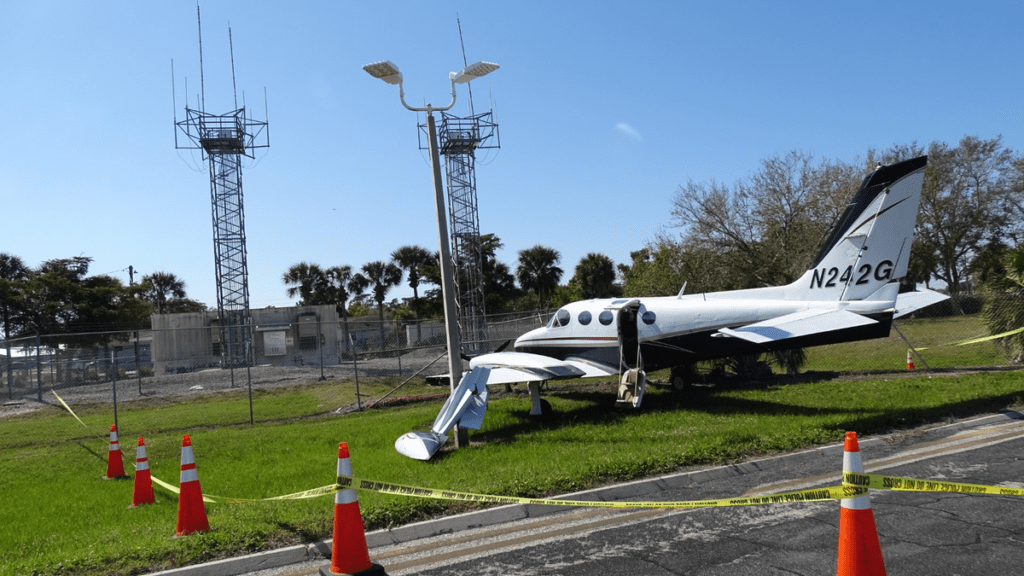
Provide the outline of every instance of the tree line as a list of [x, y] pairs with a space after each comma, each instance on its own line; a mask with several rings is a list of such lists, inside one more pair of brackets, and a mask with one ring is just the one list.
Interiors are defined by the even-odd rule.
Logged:
[[[1024, 243], [1024, 155], [1005, 146], [1001, 137], [986, 139], [968, 135], [954, 145], [936, 140], [926, 146], [915, 143], [868, 150], [865, 156], [851, 161], [818, 158], [796, 150], [764, 159], [752, 174], [733, 183], [687, 181], [675, 191], [668, 227], [631, 254], [631, 262], [617, 264], [598, 251], [582, 257], [566, 284], [559, 250], [539, 244], [520, 251], [514, 269], [495, 257], [503, 242], [494, 234], [482, 234], [479, 247], [487, 313], [553, 308], [574, 300], [603, 297], [675, 295], [685, 286], [688, 292], [727, 290], [789, 283], [802, 274], [866, 174], [880, 164], [890, 164], [927, 153], [929, 158], [906, 285], [941, 283], [959, 313], [962, 299], [1008, 277], [1007, 261]], [[146, 325], [150, 314], [204, 310], [206, 305], [186, 298], [183, 282], [172, 273], [160, 272], [143, 277], [138, 285], [126, 286], [109, 275], [88, 276], [89, 257], [53, 259], [31, 269], [15, 256], [0, 253], [0, 314], [5, 338], [33, 334], [85, 332]], [[442, 314], [439, 255], [421, 246], [407, 245], [392, 251], [390, 259], [369, 262], [356, 269], [348, 265], [323, 266], [305, 261], [292, 265], [281, 275], [286, 294], [302, 305], [334, 304], [343, 318], [373, 314], [401, 318], [439, 318]], [[404, 280], [412, 290], [413, 297], [402, 301], [386, 298]]]

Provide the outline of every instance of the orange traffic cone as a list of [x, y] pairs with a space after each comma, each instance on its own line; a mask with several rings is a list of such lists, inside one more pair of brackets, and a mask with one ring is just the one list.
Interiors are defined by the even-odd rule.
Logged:
[[914, 367], [915, 368], [910, 348], [909, 350], [908, 348], [907, 355], [907, 370], [914, 370]]
[[[837, 572], [837, 576], [885, 576], [886, 572], [869, 494], [856, 497], [841, 499]], [[847, 432], [845, 438], [843, 472], [863, 473], [864, 469], [860, 457], [859, 446], [855, 432]]]
[[136, 464], [135, 468], [136, 472], [134, 481], [133, 492], [133, 498], [132, 505], [128, 508], [134, 508], [144, 504], [155, 503], [155, 499], [144, 440], [141, 436], [138, 440]]
[[104, 479], [121, 479], [127, 477], [124, 470], [122, 454], [119, 446], [116, 428], [116, 425], [112, 425], [110, 429], [107, 470]]
[[[387, 576], [383, 566], [370, 562], [363, 523], [355, 489], [336, 491], [335, 498], [331, 559], [330, 567], [320, 567], [320, 576], [328, 576], [341, 574], [360, 575], [380, 575]], [[337, 476], [353, 477], [347, 443], [340, 443], [339, 448], [337, 470]]]
[[185, 435], [182, 440], [179, 502], [178, 509], [176, 537], [209, 531], [209, 525], [204, 504], [192, 447], [189, 435]]

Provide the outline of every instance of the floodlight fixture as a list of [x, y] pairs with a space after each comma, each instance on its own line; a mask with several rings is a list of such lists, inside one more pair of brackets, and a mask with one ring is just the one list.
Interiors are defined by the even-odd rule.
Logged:
[[390, 84], [401, 84], [403, 80], [402, 74], [392, 62], [388, 61], [381, 61], [365, 65], [364, 64], [363, 69], [372, 76], [380, 79]]
[[469, 82], [476, 78], [484, 76], [498, 69], [499, 65], [495, 63], [483, 61], [480, 61], [466, 67], [457, 73], [451, 73], [452, 82], [460, 84]]
[[476, 78], [481, 77], [499, 68], [498, 64], [485, 61], [480, 61], [468, 66], [457, 72], [449, 72], [449, 78], [451, 85], [451, 102], [445, 106], [435, 106], [428, 104], [424, 107], [413, 107], [406, 103], [404, 99], [403, 76], [394, 63], [386, 60], [364, 65], [363, 69], [372, 76], [380, 79], [390, 84], [399, 86], [399, 95], [403, 106], [412, 111], [422, 112], [445, 111], [453, 107], [456, 101], [456, 90], [455, 85], [469, 82]]

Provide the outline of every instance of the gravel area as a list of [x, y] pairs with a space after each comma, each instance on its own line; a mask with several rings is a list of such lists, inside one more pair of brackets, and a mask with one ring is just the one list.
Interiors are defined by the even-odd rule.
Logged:
[[[247, 390], [250, 377], [253, 389], [292, 386], [317, 382], [323, 379], [355, 379], [355, 369], [352, 364], [339, 365], [288, 367], [261, 366], [233, 369], [212, 368], [183, 373], [158, 375], [142, 378], [140, 395], [140, 380], [132, 373], [116, 382], [118, 402], [167, 396], [181, 396], [226, 391], [234, 389]], [[448, 372], [445, 358], [435, 361], [442, 352], [438, 349], [417, 351], [399, 358], [358, 360], [359, 378], [390, 377], [407, 378], [417, 371], [422, 370], [422, 376]], [[44, 384], [40, 403], [37, 388], [8, 390], [6, 385], [0, 386], [0, 418], [32, 411], [47, 405], [61, 405], [50, 391], [49, 385]], [[111, 402], [113, 397], [112, 384], [110, 380], [103, 382], [57, 387], [56, 391], [67, 403], [94, 402]], [[0, 378], [0, 383], [5, 384], [5, 379]]]

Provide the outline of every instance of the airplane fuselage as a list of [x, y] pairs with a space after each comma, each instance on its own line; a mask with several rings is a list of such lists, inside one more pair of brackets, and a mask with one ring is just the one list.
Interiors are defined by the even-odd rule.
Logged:
[[[708, 359], [888, 336], [893, 314], [891, 303], [872, 301], [809, 301], [776, 299], [779, 291], [776, 287], [724, 293], [694, 294], [678, 297], [653, 297], [638, 299], [637, 336], [645, 370], [651, 371]], [[576, 358], [617, 368], [619, 361], [619, 341], [614, 310], [631, 299], [621, 298], [574, 302], [559, 309], [545, 326], [526, 333], [515, 342], [515, 351], [547, 356], [561, 360]], [[803, 338], [792, 338], [778, 342], [753, 343], [739, 338], [721, 337], [720, 330], [759, 322], [797, 312], [816, 309], [825, 310], [845, 310], [876, 321], [870, 324]]]

